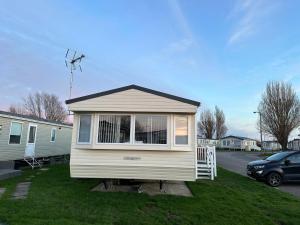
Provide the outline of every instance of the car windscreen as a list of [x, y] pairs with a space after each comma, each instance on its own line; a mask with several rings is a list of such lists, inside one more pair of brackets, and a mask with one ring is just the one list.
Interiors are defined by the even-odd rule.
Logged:
[[282, 159], [290, 154], [290, 152], [279, 152], [281, 153], [277, 153], [273, 155], [268, 157], [267, 159], [266, 157], [266, 160], [271, 161], [277, 161], [282, 160]]

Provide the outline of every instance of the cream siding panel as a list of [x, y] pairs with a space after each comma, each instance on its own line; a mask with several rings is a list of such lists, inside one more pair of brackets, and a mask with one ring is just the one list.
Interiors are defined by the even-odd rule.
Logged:
[[157, 152], [146, 151], [102, 150], [82, 150], [72, 149], [71, 160], [70, 164], [71, 170], [71, 176], [74, 177], [109, 178], [132, 179], [145, 179], [178, 180], [195, 180], [195, 151], [186, 152], [156, 151]]
[[[70, 154], [71, 144], [71, 134], [72, 136], [71, 128], [64, 127], [58, 128], [61, 126], [48, 125], [42, 124], [38, 124], [37, 131], [35, 150], [36, 157], [44, 157], [60, 155]], [[50, 142], [51, 128], [56, 128], [56, 138], [55, 142]]]
[[113, 144], [95, 144], [97, 131], [97, 114], [92, 112], [92, 134], [93, 140], [91, 144], [77, 144], [77, 134], [78, 130], [79, 114], [74, 114], [74, 122], [72, 140], [72, 148], [70, 166], [72, 177], [85, 178], [108, 178], [131, 179], [149, 179], [172, 180], [187, 180], [185, 181], [195, 180], [196, 155], [195, 150], [195, 115], [189, 115], [188, 125], [189, 131], [189, 145], [185, 146], [176, 146], [174, 142], [174, 116], [177, 114], [168, 114], [169, 122], [168, 145], [147, 145]]
[[[27, 138], [28, 122], [18, 120], [14, 119], [10, 119], [3, 117], [0, 116], [0, 125], [2, 125], [2, 129], [0, 132], [0, 161], [5, 161], [12, 160], [23, 159]], [[16, 122], [20, 122], [23, 124], [22, 127], [21, 143], [19, 144], [8, 144], [9, 142], [9, 138], [11, 123], [12, 121]]]
[[[36, 157], [45, 157], [49, 156], [69, 154], [71, 147], [71, 142], [72, 128], [67, 126], [62, 126], [51, 124], [40, 123], [37, 121], [28, 121], [23, 119], [11, 118], [4, 116], [2, 117], [0, 114], [0, 125], [2, 125], [2, 129], [0, 132], [0, 161], [15, 160], [19, 160], [24, 158], [24, 154], [26, 146], [28, 134], [28, 124], [36, 124], [37, 128], [35, 150]], [[8, 144], [9, 142], [10, 127], [12, 121], [19, 122], [23, 124], [22, 129], [21, 144]], [[52, 128], [57, 128], [56, 138], [56, 142], [50, 142], [50, 133]], [[61, 127], [61, 130], [58, 129]]]
[[187, 168], [172, 168], [150, 167], [144, 167], [138, 168], [134, 166], [128, 166], [126, 167], [122, 166], [118, 167], [114, 166], [99, 166], [71, 165], [71, 177], [82, 178], [99, 178], [99, 177], [103, 178], [124, 179], [138, 179], [161, 180], [175, 180], [194, 181], [196, 177], [192, 174], [195, 174], [195, 170]]
[[72, 111], [85, 111], [120, 112], [154, 112], [193, 113], [197, 112], [197, 106], [185, 103], [179, 101], [156, 95], [137, 90], [132, 89], [108, 95], [82, 101], [69, 104], [69, 109]]

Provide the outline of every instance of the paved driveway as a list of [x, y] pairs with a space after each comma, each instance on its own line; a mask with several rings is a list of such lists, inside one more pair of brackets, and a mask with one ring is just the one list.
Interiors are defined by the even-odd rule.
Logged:
[[[261, 159], [261, 157], [257, 156], [260, 154], [256, 152], [217, 152], [217, 164], [222, 167], [233, 172], [235, 172], [245, 176], [247, 176], [246, 171], [246, 166], [248, 162], [255, 160]], [[281, 190], [292, 194], [296, 196], [300, 197], [300, 183], [286, 183], [288, 184], [283, 184], [278, 188]]]

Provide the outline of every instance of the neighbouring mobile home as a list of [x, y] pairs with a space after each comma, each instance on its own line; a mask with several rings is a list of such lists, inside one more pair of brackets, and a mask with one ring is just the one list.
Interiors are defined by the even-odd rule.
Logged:
[[72, 99], [66, 101], [70, 111], [74, 112], [72, 143], [70, 165], [71, 177], [80, 178], [134, 179], [167, 180], [180, 180], [191, 181], [197, 179], [197, 155], [207, 155], [205, 154], [197, 154], [196, 121], [195, 115], [200, 104], [199, 102], [183, 98], [146, 88], [135, 85], [128, 86]]
[[41, 119], [30, 116], [16, 114], [8, 112], [0, 111], [0, 164], [7, 164], [7, 162], [13, 162], [16, 160], [24, 160], [30, 162], [38, 158], [65, 155], [69, 154], [70, 152], [72, 129], [72, 125], [63, 123]]
[[[276, 141], [274, 140], [271, 140], [267, 141], [263, 141], [262, 144], [262, 149], [265, 150], [278, 151], [282, 149], [281, 145]], [[291, 143], [290, 141], [289, 143]]]
[[253, 139], [250, 138], [237, 136], [230, 135], [220, 139], [220, 142], [218, 147], [222, 149], [232, 150], [251, 151], [257, 151], [261, 150], [261, 148], [257, 146], [257, 141]]

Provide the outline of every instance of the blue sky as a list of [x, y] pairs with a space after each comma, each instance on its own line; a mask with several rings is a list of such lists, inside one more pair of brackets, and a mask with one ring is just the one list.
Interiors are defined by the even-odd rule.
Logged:
[[68, 71], [64, 64], [64, 55], [67, 48], [76, 49], [87, 56], [82, 64], [83, 72], [75, 74], [73, 97], [131, 84], [136, 84], [200, 101], [203, 108], [213, 108], [216, 104], [225, 111], [229, 130], [228, 134], [243, 135], [257, 138], [256, 117], [252, 112], [256, 109], [263, 89], [269, 80], [284, 80], [292, 83], [296, 91], [300, 93], [300, 42], [299, 15], [300, 2], [289, 0], [243, 0], [213, 1], [197, 0], [181, 1], [177, 0], [119, 1], [4, 1], [0, 0], [0, 97], [0, 109], [7, 109], [10, 104], [16, 104], [30, 92], [45, 91], [59, 95], [64, 101], [68, 96]]

